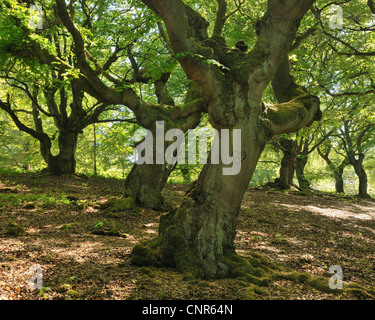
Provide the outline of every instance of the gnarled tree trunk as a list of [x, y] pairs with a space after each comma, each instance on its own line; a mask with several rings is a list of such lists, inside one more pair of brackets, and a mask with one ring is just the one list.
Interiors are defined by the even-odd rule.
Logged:
[[162, 210], [164, 207], [164, 199], [162, 195], [162, 192], [166, 182], [172, 170], [172, 166], [161, 164], [134, 164], [125, 181], [125, 191], [124, 195], [127, 197], [134, 197], [136, 204], [142, 207], [157, 210]]
[[[235, 254], [234, 240], [236, 235], [237, 218], [244, 193], [250, 181], [260, 155], [266, 142], [274, 135], [296, 131], [314, 120], [319, 112], [319, 100], [305, 92], [291, 80], [287, 53], [295, 36], [300, 20], [311, 5], [312, 1], [269, 1], [267, 11], [259, 26], [259, 38], [254, 48], [248, 54], [228, 47], [220, 36], [220, 17], [225, 17], [225, 11], [218, 14], [214, 37], [208, 39], [207, 32], [208, 22], [190, 7], [178, 0], [143, 0], [147, 5], [165, 21], [174, 53], [192, 52], [217, 61], [226, 68], [221, 70], [216, 66], [204, 63], [193, 55], [184, 55], [178, 60], [190, 79], [195, 80], [202, 88], [206, 99], [210, 122], [215, 129], [241, 130], [241, 139], [240, 172], [224, 176], [223, 171], [226, 167], [221, 160], [218, 165], [208, 161], [201, 172], [198, 179], [186, 195], [176, 212], [172, 211], [162, 217], [160, 222], [159, 237], [150, 244], [142, 244], [135, 247], [132, 253], [132, 262], [139, 265], [148, 264], [172, 266], [183, 272], [190, 272], [199, 277], [216, 278], [231, 275], [233, 258]], [[279, 70], [276, 83], [287, 82], [291, 85], [274, 87], [275, 94], [286, 96], [285, 101], [263, 108], [262, 97], [265, 88], [275, 75], [276, 70]], [[229, 149], [233, 157], [237, 154], [233, 141]]]
[[[160, 211], [164, 209], [164, 199], [162, 194], [165, 184], [174, 168], [174, 164], [166, 163], [162, 164], [158, 164], [154, 162], [153, 164], [134, 164], [125, 181], [125, 191], [124, 196], [134, 198], [137, 205], [142, 207]], [[185, 101], [186, 105], [197, 105], [197, 110], [190, 112], [177, 118], [172, 115], [165, 114], [163, 120], [165, 120], [165, 132], [171, 129], [180, 129], [184, 134], [188, 130], [197, 127], [200, 121], [201, 113], [199, 110], [202, 103], [201, 95], [203, 91], [193, 82], [192, 82], [187, 93]], [[155, 91], [158, 97], [159, 103], [168, 103], [173, 106], [174, 103], [165, 87], [167, 79], [157, 81], [157, 88]], [[153, 141], [154, 161], [157, 147], [155, 121], [163, 119], [156, 113], [154, 121], [150, 120], [148, 128], [152, 134]], [[166, 150], [171, 143], [166, 142], [162, 150], [165, 154]]]
[[[313, 4], [314, 0], [268, 0], [266, 12], [257, 27], [259, 37], [252, 50], [246, 53], [246, 46], [235, 48], [228, 47], [221, 35], [227, 15], [224, 1], [219, 1], [220, 11], [218, 9], [214, 35], [209, 38], [208, 31], [209, 22], [185, 2], [181, 0], [143, 0], [143, 2], [163, 20], [168, 33], [168, 45], [189, 79], [198, 84], [203, 92], [204, 110], [209, 116], [210, 123], [216, 130], [225, 129], [241, 129], [241, 168], [238, 174], [224, 175], [222, 169], [227, 169], [222, 160], [219, 164], [209, 163], [205, 165], [196, 183], [184, 199], [180, 207], [176, 212], [172, 211], [161, 219], [160, 228], [160, 236], [150, 246], [140, 245], [135, 247], [132, 254], [132, 261], [138, 264], [149, 263], [160, 265], [176, 266], [180, 271], [191, 271], [195, 274], [205, 277], [223, 277], [231, 274], [230, 261], [234, 254], [234, 240], [238, 214], [243, 195], [249, 183], [259, 157], [266, 141], [275, 135], [294, 132], [316, 120], [319, 113], [319, 99], [307, 93], [292, 80], [287, 55], [295, 38], [300, 21]], [[56, 0], [57, 8], [62, 21], [73, 37], [78, 66], [85, 77], [78, 78], [84, 90], [103, 101], [127, 105], [131, 108], [140, 124], [147, 126], [148, 111], [173, 117], [173, 112], [185, 114], [185, 109], [151, 105], [145, 102], [130, 88], [120, 90], [109, 88], [102, 82], [98, 80], [96, 72], [91, 68], [85, 56], [85, 44], [82, 36], [70, 18], [64, 0]], [[278, 103], [264, 107], [262, 103], [263, 92], [273, 78], [273, 87]], [[236, 158], [234, 144], [229, 149]]]
[[75, 156], [78, 139], [78, 133], [73, 131], [68, 132], [60, 132], [58, 137], [59, 149], [59, 153], [55, 156], [50, 157], [47, 163], [48, 169], [51, 173], [55, 175], [70, 174], [75, 174], [76, 170], [76, 161]]
[[186, 195], [181, 205], [176, 213], [170, 213], [165, 218], [161, 219], [160, 235], [163, 239], [163, 248], [167, 261], [171, 261], [182, 272], [191, 272], [196, 276], [212, 278], [224, 277], [230, 275], [231, 271], [227, 259], [235, 252], [235, 243], [237, 220], [243, 196], [255, 169], [257, 162], [266, 142], [266, 137], [260, 140], [256, 131], [256, 119], [252, 121], [239, 121], [237, 128], [242, 130], [241, 148], [242, 152], [241, 163], [241, 172], [237, 175], [223, 175], [222, 170], [224, 165], [210, 164], [205, 165], [198, 179]]

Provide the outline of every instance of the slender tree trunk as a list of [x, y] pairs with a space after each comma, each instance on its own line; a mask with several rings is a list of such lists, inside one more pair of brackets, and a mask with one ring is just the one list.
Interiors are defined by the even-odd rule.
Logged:
[[338, 170], [334, 170], [335, 187], [336, 193], [344, 193], [344, 184], [343, 173], [344, 167], [340, 167], [336, 169]]
[[296, 153], [297, 145], [295, 141], [290, 139], [281, 138], [279, 141], [283, 154], [279, 175], [279, 178], [275, 181], [277, 185], [283, 189], [290, 189], [293, 184], [293, 180], [294, 174], [296, 167]]
[[296, 176], [298, 180], [299, 186], [302, 189], [310, 189], [311, 186], [309, 181], [306, 178], [305, 173], [304, 175], [304, 170], [307, 164], [308, 160], [308, 156], [303, 154], [300, 155], [296, 157], [296, 163], [295, 161], [296, 166], [295, 170], [296, 172]]
[[97, 176], [97, 147], [96, 130], [96, 125], [94, 122], [93, 127], [93, 133], [94, 137], [93, 146], [93, 154], [94, 170], [94, 176]]
[[339, 166], [337, 166], [333, 163], [329, 157], [329, 154], [331, 150], [330, 146], [327, 151], [323, 153], [320, 148], [317, 148], [318, 153], [321, 157], [321, 158], [325, 160], [329, 168], [331, 169], [333, 173], [333, 177], [335, 181], [335, 187], [336, 193], [344, 193], [344, 185], [343, 174], [345, 166], [349, 164], [349, 162], [347, 158], [344, 159]]
[[357, 161], [353, 166], [357, 175], [359, 180], [358, 195], [360, 197], [367, 198], [369, 197], [368, 192], [368, 180], [366, 172], [364, 169], [361, 161]]

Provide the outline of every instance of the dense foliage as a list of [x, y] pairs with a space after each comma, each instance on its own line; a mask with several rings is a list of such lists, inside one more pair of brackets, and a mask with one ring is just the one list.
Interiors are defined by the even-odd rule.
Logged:
[[[374, 6], [372, 0], [334, 2], [328, 1], [317, 1], [302, 21], [296, 40], [290, 53], [293, 72], [306, 89], [320, 97], [323, 111], [323, 121], [286, 137], [296, 141], [301, 153], [304, 144], [308, 144], [307, 162], [304, 173], [312, 188], [334, 192], [334, 167], [339, 165], [351, 155], [352, 161], [343, 167], [344, 192], [357, 193], [358, 179], [353, 163], [363, 157], [363, 167], [368, 176], [368, 192], [374, 195], [375, 177], [372, 173], [375, 163], [374, 141], [375, 137], [375, 115], [372, 103], [375, 90], [374, 75]], [[23, 125], [29, 129], [38, 131], [38, 123], [51, 140], [51, 151], [54, 156], [59, 152], [57, 135], [62, 129], [60, 118], [73, 119], [74, 110], [71, 106], [74, 94], [71, 89], [71, 83], [78, 77], [76, 68], [60, 69], [53, 63], [41, 63], [36, 47], [74, 66], [73, 43], [72, 37], [66, 31], [59, 18], [53, 1], [41, 1], [34, 3], [43, 9], [42, 29], [35, 28], [30, 21], [33, 11], [29, 9], [33, 3], [26, 1], [5, 0], [1, 3], [0, 38], [0, 97], [2, 101], [11, 103], [14, 113]], [[183, 104], [188, 86], [188, 79], [172, 54], [165, 28], [161, 20], [153, 14], [139, 1], [80, 0], [67, 3], [69, 12], [84, 38], [92, 67], [106, 81], [116, 86], [129, 86], [143, 99], [152, 103], [159, 102], [156, 88], [163, 74], [170, 74], [166, 85], [169, 95], [175, 104]], [[135, 122], [133, 112], [123, 105], [103, 105], [85, 92], [81, 102], [86, 119], [82, 125], [76, 150], [77, 172], [89, 175], [95, 174], [125, 178], [132, 166], [133, 156], [133, 133], [139, 127]], [[14, 123], [10, 114], [0, 109], [0, 153], [1, 169], [30, 170], [41, 170], [46, 166], [36, 140]], [[253, 1], [228, 1], [226, 21], [223, 32], [228, 44], [234, 47], [238, 40], [242, 40], [251, 47], [256, 40], [256, 23], [263, 14], [264, 1], [257, 1], [257, 7]], [[261, 158], [251, 184], [256, 185], [274, 181], [279, 175], [282, 152], [274, 143], [268, 145]], [[189, 182], [195, 179], [200, 170], [201, 165], [178, 165], [170, 177], [171, 182]], [[213, 20], [217, 13], [219, 1], [200, 1], [188, 0], [189, 4], [209, 20]], [[275, 102], [271, 89], [267, 88], [265, 101]], [[318, 153], [329, 156], [330, 166]], [[53, 99], [59, 115], [54, 114]], [[201, 126], [208, 126], [207, 121], [202, 119]], [[61, 110], [65, 98], [65, 111]], [[296, 175], [293, 183], [298, 186]], [[214, 23], [208, 28], [213, 31]], [[35, 121], [35, 114], [40, 121]]]

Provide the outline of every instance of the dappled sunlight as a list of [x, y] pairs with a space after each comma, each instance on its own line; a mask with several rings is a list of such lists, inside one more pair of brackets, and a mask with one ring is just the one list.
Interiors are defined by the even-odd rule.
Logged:
[[[215, 281], [206, 288], [183, 280], [181, 275], [172, 270], [136, 267], [130, 264], [130, 255], [135, 244], [156, 237], [159, 231], [160, 212], [146, 209], [138, 212], [127, 212], [115, 217], [105, 216], [101, 210], [91, 211], [78, 209], [76, 205], [55, 204], [41, 208], [37, 203], [36, 209], [24, 209], [21, 203], [19, 206], [3, 206], [5, 214], [0, 215], [2, 225], [6, 226], [16, 218], [16, 223], [26, 231], [24, 236], [2, 238], [0, 242], [0, 258], [3, 265], [0, 271], [0, 299], [19, 299], [24, 297], [42, 299], [46, 296], [50, 299], [76, 299], [81, 298], [122, 299], [154, 298], [159, 296], [178, 297], [221, 297], [222, 292], [226, 292], [225, 297], [236, 297], [238, 285], [233, 279], [226, 282]], [[356, 201], [333, 198], [308, 197], [259, 191], [246, 192], [240, 215], [235, 243], [237, 254], [248, 256], [255, 252], [268, 257], [278, 264], [315, 275], [326, 275], [329, 265], [339, 264], [344, 268], [346, 278], [353, 277], [359, 283], [362, 279], [372, 283], [370, 272], [366, 277], [358, 271], [369, 270], [373, 267], [374, 251], [374, 234], [371, 201]], [[39, 264], [43, 271], [44, 285], [49, 288], [40, 297], [38, 292], [31, 291], [25, 282], [28, 278], [28, 270], [34, 264]], [[169, 186], [164, 190], [167, 198], [177, 203], [183, 195], [186, 186]], [[117, 227], [123, 237], [93, 234], [101, 226]], [[96, 204], [107, 201], [107, 189], [114, 189], [109, 183], [102, 192], [89, 200]], [[73, 193], [81, 199], [89, 199], [88, 194]], [[200, 296], [202, 290], [207, 290], [206, 296]], [[196, 291], [191, 291], [191, 286], [200, 288]], [[365, 219], [356, 219], [364, 215]], [[330, 210], [339, 212], [334, 214]]]
[[152, 235], [157, 235], [158, 233], [158, 228], [159, 224], [157, 223], [146, 223], [148, 224], [143, 224], [144, 232], [145, 233]]
[[25, 244], [17, 239], [2, 239], [0, 243], [0, 253], [3, 254], [16, 251], [25, 250]]
[[120, 300], [125, 299], [133, 294], [133, 292], [137, 290], [137, 284], [135, 280], [128, 280], [130, 281], [124, 283], [123, 281], [119, 280], [112, 280], [114, 281], [109, 281], [104, 287], [102, 291], [104, 292], [108, 291], [113, 293], [111, 297], [111, 299], [116, 299]]
[[326, 216], [331, 218], [348, 219], [371, 220], [375, 220], [375, 211], [374, 207], [369, 207], [361, 205], [352, 204], [352, 206], [359, 210], [358, 211], [351, 208], [351, 210], [346, 208], [342, 208], [323, 206], [322, 207], [314, 205], [300, 205], [277, 203], [272, 203], [275, 205], [284, 207], [292, 211], [298, 212], [299, 211], [306, 211], [317, 214]]
[[158, 232], [154, 230], [150, 229], [148, 229], [144, 231], [145, 233], [152, 234], [158, 234]]
[[75, 262], [82, 263], [94, 259], [98, 259], [100, 256], [100, 251], [103, 247], [103, 243], [99, 242], [84, 241], [65, 248], [54, 248], [50, 251], [54, 253], [59, 257], [61, 255], [68, 259], [74, 259]]
[[26, 232], [26, 233], [31, 234], [35, 234], [40, 232], [40, 229], [35, 227], [31, 227], [27, 229]]
[[296, 238], [298, 237], [290, 237], [282, 235], [278, 233], [274, 234], [263, 233], [254, 231], [250, 232], [240, 230], [237, 232], [236, 243], [238, 247], [237, 252], [240, 253], [246, 253], [246, 249], [266, 251], [277, 253], [284, 251], [277, 247], [278, 243], [279, 244], [304, 247], [303, 246], [307, 244], [301, 239]]
[[343, 209], [333, 208], [323, 208], [315, 206], [310, 205], [300, 207], [304, 210], [323, 215], [331, 218], [348, 219], [371, 220], [375, 220], [375, 212], [355, 212]]

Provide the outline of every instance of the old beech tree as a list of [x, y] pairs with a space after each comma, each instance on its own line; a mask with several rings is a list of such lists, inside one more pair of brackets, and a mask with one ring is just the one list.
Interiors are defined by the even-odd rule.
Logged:
[[[218, 0], [218, 9], [213, 34], [208, 34], [209, 23], [191, 7], [179, 0], [142, 0], [146, 5], [164, 21], [174, 53], [189, 79], [196, 82], [202, 89], [209, 120], [215, 129], [241, 129], [241, 140], [242, 160], [240, 173], [236, 175], [222, 175], [223, 164], [209, 164], [205, 165], [198, 179], [189, 190], [177, 211], [172, 211], [162, 217], [160, 223], [159, 237], [155, 243], [139, 245], [133, 251], [133, 263], [150, 263], [174, 266], [182, 272], [191, 272], [195, 275], [211, 278], [224, 277], [231, 274], [231, 261], [234, 256], [237, 218], [244, 193], [250, 181], [261, 153], [267, 141], [274, 135], [296, 131], [315, 120], [319, 120], [321, 115], [318, 98], [305, 92], [295, 81], [291, 74], [287, 53], [292, 44], [301, 20], [313, 4], [314, 0], [269, 0], [265, 14], [258, 24], [258, 39], [252, 49], [246, 52], [228, 47], [222, 33], [226, 15], [226, 0]], [[265, 106], [261, 101], [266, 86], [271, 82], [278, 104]], [[205, 63], [204, 59], [212, 59], [218, 61], [220, 66]]]
[[[258, 39], [249, 51], [228, 47], [222, 34], [227, 15], [227, 4], [225, 0], [217, 0], [218, 8], [212, 35], [208, 32], [209, 22], [190, 6], [180, 0], [142, 0], [164, 22], [171, 50], [189, 79], [199, 87], [202, 92], [201, 98], [188, 102], [182, 106], [156, 105], [143, 101], [131, 87], [111, 87], [99, 77], [89, 62], [83, 38], [68, 12], [64, 0], [56, 0], [58, 16], [74, 40], [74, 52], [80, 74], [76, 84], [103, 103], [125, 105], [133, 111], [139, 124], [147, 128], [152, 128], [157, 120], [166, 120], [170, 125], [191, 122], [194, 127], [197, 113], [204, 112], [208, 114], [211, 125], [216, 129], [241, 129], [241, 172], [236, 175], [222, 175], [223, 164], [211, 164], [209, 158], [198, 179], [186, 194], [178, 210], [173, 210], [161, 217], [159, 237], [153, 241], [136, 246], [132, 253], [133, 264], [147, 264], [172, 266], [183, 272], [191, 272], [196, 276], [211, 278], [223, 277], [231, 275], [232, 260], [236, 259], [234, 242], [238, 215], [244, 193], [250, 181], [261, 153], [267, 141], [277, 134], [294, 132], [320, 118], [319, 99], [303, 90], [293, 78], [289, 65], [288, 52], [294, 40], [301, 20], [313, 4], [314, 0], [269, 0], [265, 14], [257, 25]], [[270, 82], [278, 103], [273, 106], [262, 103], [263, 92]], [[72, 68], [47, 53], [44, 58], [60, 63], [60, 68]]]

